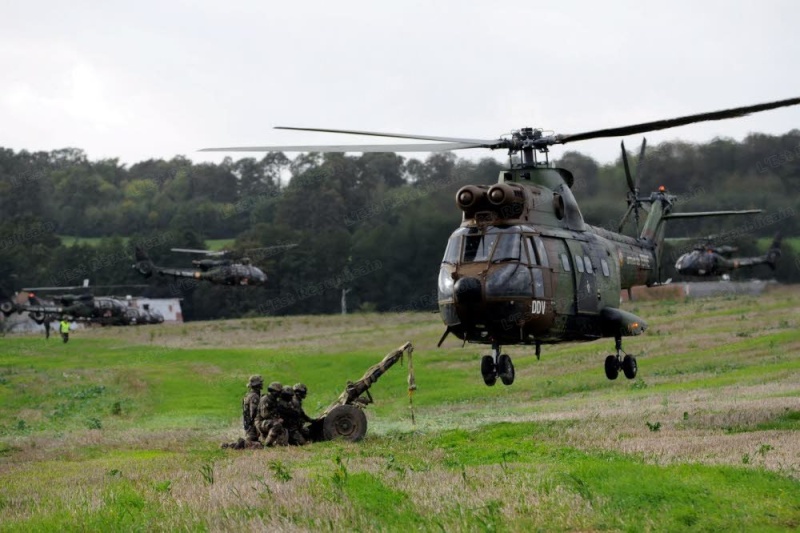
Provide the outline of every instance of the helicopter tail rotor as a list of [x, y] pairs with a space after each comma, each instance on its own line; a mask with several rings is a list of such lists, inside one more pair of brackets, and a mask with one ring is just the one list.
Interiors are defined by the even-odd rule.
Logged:
[[776, 269], [778, 259], [781, 257], [781, 245], [782, 235], [779, 231], [773, 240], [767, 253], [767, 264], [771, 267], [772, 271]]
[[624, 142], [621, 142], [622, 160], [628, 186], [627, 198], [628, 208], [619, 225], [618, 232], [621, 232], [633, 211], [637, 234], [639, 228], [640, 216], [639, 211], [642, 207], [642, 199], [638, 198], [639, 190], [639, 186], [645, 154], [646, 146], [646, 139], [643, 139], [637, 163], [635, 179], [631, 173]]

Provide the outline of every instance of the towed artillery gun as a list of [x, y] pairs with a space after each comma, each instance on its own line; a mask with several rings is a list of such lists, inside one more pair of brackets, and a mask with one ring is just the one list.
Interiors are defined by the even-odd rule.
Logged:
[[360, 380], [353, 382], [348, 381], [343, 393], [321, 414], [311, 422], [309, 427], [311, 440], [315, 442], [330, 440], [340, 438], [354, 442], [360, 440], [365, 436], [367, 429], [367, 420], [363, 410], [368, 405], [373, 402], [369, 389], [387, 370], [402, 359], [404, 354], [408, 353], [408, 382], [409, 400], [416, 389], [412, 360], [413, 345], [410, 341], [399, 348], [389, 353], [378, 363], [369, 368]]

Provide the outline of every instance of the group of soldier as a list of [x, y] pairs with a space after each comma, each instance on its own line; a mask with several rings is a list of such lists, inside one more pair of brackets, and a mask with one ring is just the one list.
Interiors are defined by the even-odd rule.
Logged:
[[302, 404], [307, 394], [307, 387], [301, 383], [292, 386], [283, 386], [279, 381], [268, 384], [266, 393], [262, 395], [263, 380], [260, 375], [252, 375], [247, 382], [248, 390], [242, 400], [242, 413], [245, 438], [233, 443], [222, 444], [223, 448], [253, 448], [294, 445], [302, 445], [309, 441], [310, 433], [306, 424], [314, 421], [303, 411]]

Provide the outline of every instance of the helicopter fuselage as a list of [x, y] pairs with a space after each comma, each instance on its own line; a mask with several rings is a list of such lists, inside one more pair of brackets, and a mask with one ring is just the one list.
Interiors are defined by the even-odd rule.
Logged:
[[646, 329], [646, 322], [631, 313], [619, 309], [621, 289], [656, 283], [658, 276], [659, 250], [657, 244], [664, 233], [660, 217], [671, 209], [671, 199], [665, 194], [655, 200], [641, 237], [634, 238], [585, 224], [569, 186], [572, 174], [562, 169], [534, 167], [507, 170], [501, 173], [500, 182], [493, 186], [466, 186], [457, 193], [455, 200], [464, 213], [461, 226], [450, 237], [440, 270], [438, 288], [440, 314], [449, 331], [464, 341], [497, 345], [542, 344], [638, 335]]

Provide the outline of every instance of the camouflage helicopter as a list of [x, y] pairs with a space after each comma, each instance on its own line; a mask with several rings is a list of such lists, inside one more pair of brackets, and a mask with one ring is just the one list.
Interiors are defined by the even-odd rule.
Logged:
[[[261, 269], [251, 264], [250, 258], [244, 257], [234, 261], [235, 252], [227, 250], [219, 251], [175, 248], [170, 251], [181, 253], [201, 254], [209, 257], [191, 261], [195, 268], [185, 269], [156, 266], [141, 247], [136, 247], [135, 252], [136, 263], [132, 267], [143, 276], [149, 278], [155, 273], [161, 275], [207, 281], [213, 284], [228, 285], [265, 285], [267, 281], [267, 276]], [[248, 250], [248, 252], [272, 253], [297, 246], [295, 243]]]
[[695, 245], [692, 251], [683, 254], [676, 260], [675, 267], [678, 273], [685, 276], [708, 277], [714, 277], [725, 276], [740, 268], [749, 267], [765, 264], [774, 270], [781, 255], [781, 237], [779, 233], [774, 239], [765, 255], [754, 257], [733, 257], [739, 248], [726, 245], [714, 247], [711, 243], [714, 237], [707, 237], [704, 243]]
[[614, 338], [616, 351], [605, 358], [604, 370], [608, 379], [617, 379], [620, 369], [629, 380], [637, 376], [637, 358], [622, 351], [622, 337], [640, 335], [647, 327], [644, 319], [620, 308], [620, 290], [658, 283], [666, 220], [751, 213], [747, 211], [672, 213], [676, 198], [663, 187], [642, 198], [624, 157], [628, 187], [628, 208], [618, 232], [633, 212], [638, 225], [639, 209], [649, 211], [638, 238], [586, 224], [570, 188], [575, 180], [569, 170], [549, 166], [549, 146], [605, 137], [619, 137], [707, 121], [739, 117], [756, 112], [800, 104], [799, 98], [569, 135], [545, 134], [544, 130], [526, 127], [494, 140], [334, 129], [281, 127], [275, 129], [349, 134], [431, 141], [425, 144], [288, 146], [208, 148], [203, 151], [390, 152], [446, 151], [479, 148], [508, 150], [509, 157], [520, 154], [519, 160], [500, 173], [497, 185], [467, 185], [456, 192], [456, 204], [462, 212], [462, 222], [448, 240], [438, 279], [438, 300], [440, 315], [446, 327], [439, 346], [450, 333], [465, 342], [491, 345], [491, 354], [482, 356], [481, 371], [485, 384], [494, 386], [498, 377], [505, 385], [513, 384], [515, 372], [511, 357], [501, 351], [503, 345], [533, 345], [538, 359], [542, 344]]
[[[64, 287], [45, 287], [23, 288], [22, 291], [28, 292], [27, 298], [28, 302], [24, 304], [13, 303], [8, 297], [0, 304], [0, 309], [7, 316], [14, 312], [21, 313], [27, 312], [32, 320], [39, 324], [60, 320], [66, 318], [73, 321], [97, 323], [103, 325], [132, 325], [138, 323], [140, 315], [137, 310], [130, 307], [127, 302], [120, 298], [105, 296], [94, 296], [89, 290], [88, 280], [84, 280], [84, 284], [80, 286]], [[36, 291], [54, 291], [71, 290], [82, 289], [86, 291], [79, 294], [62, 294], [46, 299], [37, 296]]]

